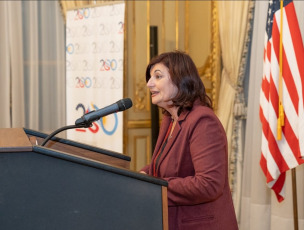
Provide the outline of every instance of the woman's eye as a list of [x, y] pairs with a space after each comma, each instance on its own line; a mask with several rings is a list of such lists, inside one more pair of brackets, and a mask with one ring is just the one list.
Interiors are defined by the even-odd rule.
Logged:
[[162, 77], [160, 75], [156, 75], [155, 77], [156, 79], [160, 79]]

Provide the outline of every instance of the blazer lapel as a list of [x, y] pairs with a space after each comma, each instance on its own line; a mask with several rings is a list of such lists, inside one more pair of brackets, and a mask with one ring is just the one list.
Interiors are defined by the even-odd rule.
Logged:
[[168, 153], [178, 136], [179, 132], [180, 134], [181, 127], [179, 123], [177, 121], [177, 124], [176, 124], [172, 134], [171, 137], [169, 135], [167, 143], [164, 149], [160, 159], [159, 164], [161, 164], [161, 162], [165, 157]]
[[[172, 146], [175, 142], [181, 131], [181, 125], [183, 121], [186, 117], [188, 115], [189, 111], [185, 111], [184, 113], [183, 111], [179, 117], [172, 134], [169, 138], [161, 156], [159, 160], [159, 165], [161, 164], [165, 157], [166, 157]], [[167, 131], [168, 131], [169, 125], [171, 121], [171, 119], [169, 119], [169, 121], [162, 133], [161, 143], [156, 143], [159, 145], [157, 149], [157, 152], [161, 146], [162, 143]]]
[[163, 119], [162, 124], [160, 128], [159, 134], [156, 145], [155, 146], [154, 153], [153, 151], [153, 156], [157, 155], [156, 154], [159, 150], [162, 144], [168, 129], [171, 121], [171, 118], [167, 116], [164, 116]]

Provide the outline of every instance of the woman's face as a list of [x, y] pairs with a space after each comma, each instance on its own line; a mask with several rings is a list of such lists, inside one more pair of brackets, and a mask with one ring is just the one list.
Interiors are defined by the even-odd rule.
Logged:
[[147, 81], [147, 86], [150, 90], [152, 99], [152, 103], [157, 105], [165, 109], [168, 109], [168, 105], [172, 104], [172, 103], [171, 99], [177, 95], [178, 89], [173, 83], [170, 76], [169, 71], [167, 67], [161, 63], [158, 63], [153, 66], [152, 67], [150, 71], [150, 76], [151, 76], [148, 82]]

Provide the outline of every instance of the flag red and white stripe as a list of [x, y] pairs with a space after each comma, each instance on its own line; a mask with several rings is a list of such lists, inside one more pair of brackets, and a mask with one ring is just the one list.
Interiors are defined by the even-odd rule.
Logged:
[[[262, 85], [260, 95], [260, 118], [262, 125], [262, 140], [260, 165], [266, 177], [268, 186], [273, 189], [279, 201], [283, 200], [285, 196], [284, 188], [285, 182], [285, 174], [287, 170], [294, 168], [300, 164], [304, 163], [303, 159], [301, 158], [304, 154], [304, 108], [303, 104], [304, 60], [304, 51], [301, 33], [299, 27], [294, 6], [293, 1], [289, 0], [285, 0], [283, 7], [282, 34], [281, 31], [281, 18], [280, 1], [270, 1], [267, 20], [264, 49], [264, 60]], [[281, 140], [277, 140], [277, 125], [279, 102], [279, 79], [280, 67], [279, 63], [280, 43], [280, 36], [282, 36], [282, 102], [284, 110], [284, 125], [282, 128], [282, 136]]]

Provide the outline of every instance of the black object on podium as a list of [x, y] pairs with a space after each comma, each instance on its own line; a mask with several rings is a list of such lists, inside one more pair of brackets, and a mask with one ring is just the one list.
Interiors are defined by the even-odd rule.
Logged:
[[[1, 229], [57, 229], [84, 229], [88, 230], [93, 229], [128, 229], [132, 230], [141, 229], [149, 230], [156, 229], [168, 229], [167, 216], [167, 182], [163, 180], [129, 170], [123, 167], [115, 166], [74, 154], [32, 144], [30, 140], [38, 136], [31, 131], [22, 129], [0, 129], [0, 221]], [[83, 145], [81, 149], [91, 148]]]

